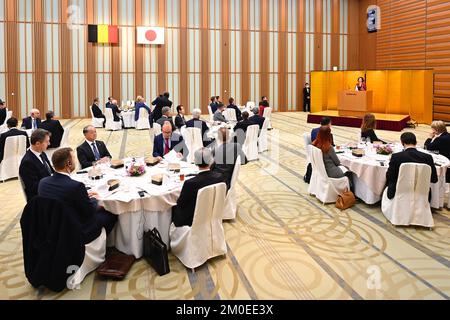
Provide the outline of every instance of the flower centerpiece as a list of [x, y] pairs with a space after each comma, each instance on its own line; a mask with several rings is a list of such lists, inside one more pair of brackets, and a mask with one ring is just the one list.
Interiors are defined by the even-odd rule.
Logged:
[[127, 168], [127, 174], [130, 176], [134, 176], [134, 177], [143, 175], [146, 171], [146, 167], [145, 164], [138, 164], [134, 162]]
[[389, 155], [393, 153], [393, 150], [391, 146], [389, 145], [378, 145], [377, 147], [376, 145], [376, 150], [377, 154], [385, 155]]

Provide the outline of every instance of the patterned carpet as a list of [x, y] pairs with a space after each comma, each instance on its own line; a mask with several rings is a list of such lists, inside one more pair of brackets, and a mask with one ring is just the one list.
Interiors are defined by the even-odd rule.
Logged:
[[[80, 290], [57, 293], [32, 288], [25, 277], [23, 267], [21, 233], [19, 221], [24, 204], [24, 199], [17, 180], [0, 183], [0, 299], [94, 299], [99, 300], [130, 299], [450, 299], [450, 211], [446, 209], [435, 211], [434, 218], [436, 226], [432, 231], [421, 228], [396, 228], [387, 223], [378, 205], [370, 206], [360, 203], [348, 210], [341, 212], [332, 205], [323, 205], [307, 193], [307, 185], [301, 180], [305, 170], [305, 151], [301, 135], [316, 125], [307, 124], [305, 113], [275, 113], [272, 120], [274, 130], [269, 132], [270, 151], [260, 155], [260, 160], [242, 167], [238, 185], [239, 202], [237, 220], [224, 224], [228, 249], [226, 257], [212, 259], [193, 273], [182, 265], [173, 255], [169, 254], [171, 273], [160, 278], [144, 260], [137, 261], [124, 281], [104, 281], [91, 274], [83, 282]], [[129, 130], [117, 132], [107, 132], [98, 128], [98, 139], [106, 142], [111, 153], [116, 158], [150, 153], [152, 148], [152, 132]], [[83, 141], [82, 129], [90, 120], [77, 120], [63, 121], [65, 128], [72, 128], [69, 137], [71, 146], [75, 147]], [[358, 128], [333, 127], [335, 142], [339, 144], [358, 140]], [[382, 140], [397, 141], [400, 134], [396, 132], [376, 131]], [[421, 126], [414, 130], [421, 145], [428, 135], [429, 126]]]

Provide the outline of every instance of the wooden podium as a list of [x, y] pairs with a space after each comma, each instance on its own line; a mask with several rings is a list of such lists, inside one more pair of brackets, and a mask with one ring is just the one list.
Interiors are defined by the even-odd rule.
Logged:
[[362, 118], [365, 114], [373, 112], [373, 91], [360, 91], [344, 90], [338, 92], [338, 104], [337, 108], [338, 110], [339, 116], [351, 116], [358, 117]]

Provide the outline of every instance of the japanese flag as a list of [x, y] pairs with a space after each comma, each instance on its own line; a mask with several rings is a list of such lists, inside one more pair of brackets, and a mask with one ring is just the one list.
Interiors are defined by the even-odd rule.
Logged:
[[137, 27], [137, 44], [153, 44], [157, 45], [164, 44], [164, 28], [158, 27]]

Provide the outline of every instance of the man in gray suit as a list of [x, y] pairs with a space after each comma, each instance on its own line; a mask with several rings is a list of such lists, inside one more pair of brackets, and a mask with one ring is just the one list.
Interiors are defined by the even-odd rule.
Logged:
[[220, 104], [218, 107], [218, 108], [214, 114], [213, 120], [216, 122], [227, 122], [227, 121], [223, 115], [222, 112], [224, 111], [225, 107], [223, 104]]

